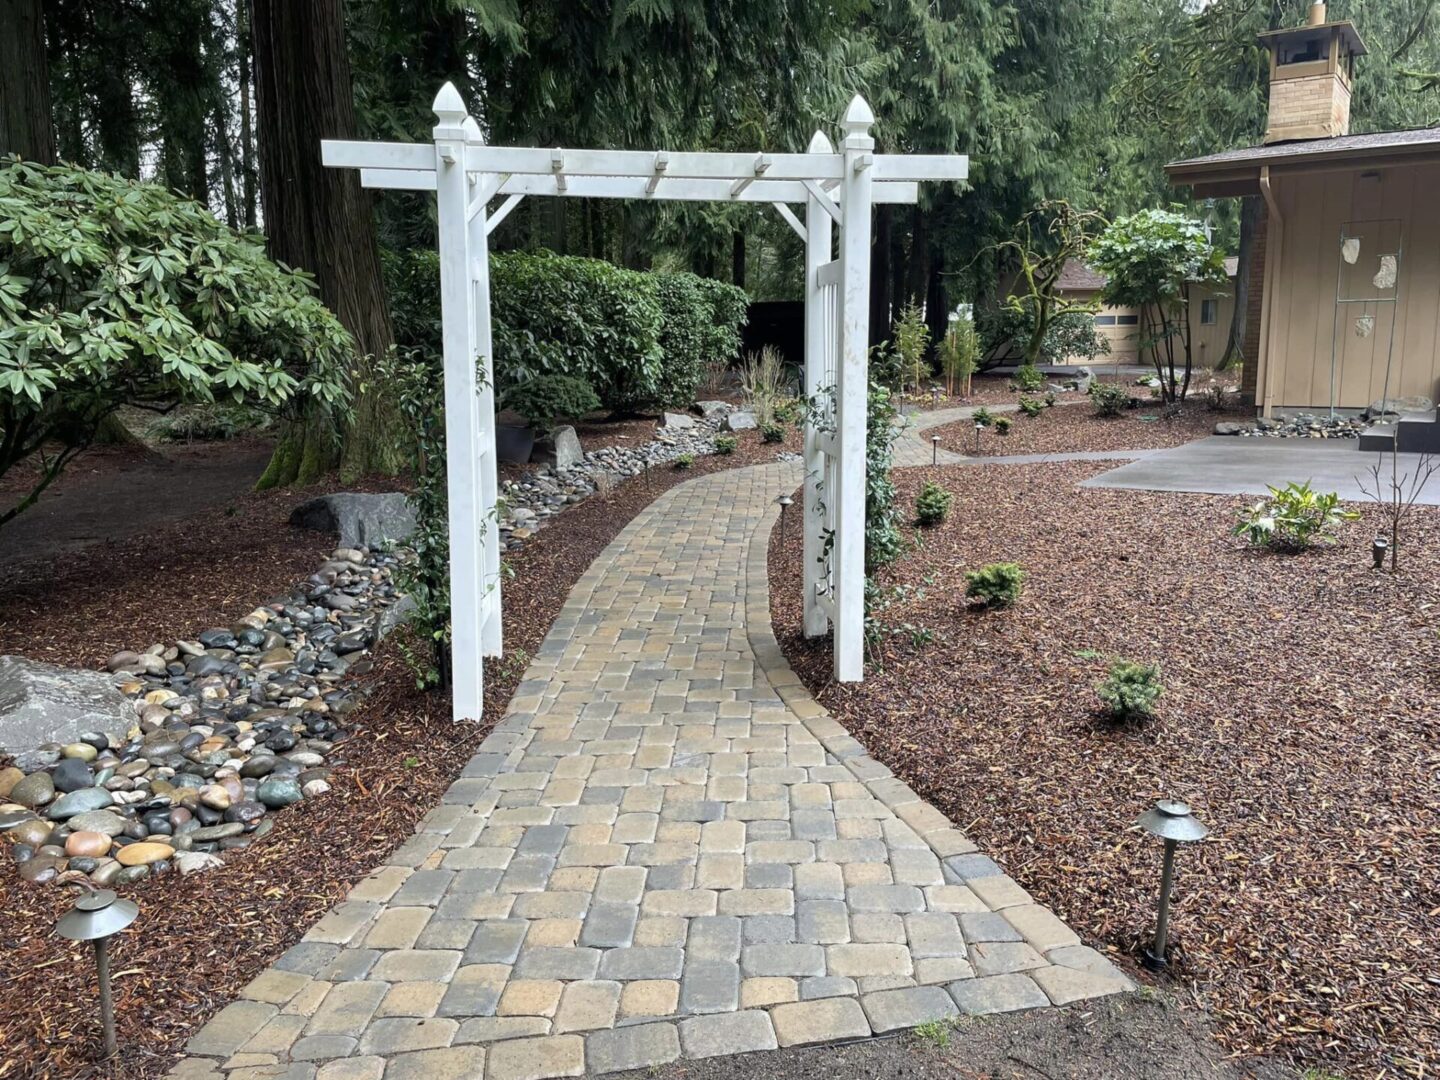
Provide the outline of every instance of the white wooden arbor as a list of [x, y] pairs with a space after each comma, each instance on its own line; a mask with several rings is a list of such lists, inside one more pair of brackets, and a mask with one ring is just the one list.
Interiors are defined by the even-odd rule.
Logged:
[[[833, 626], [835, 678], [858, 682], [863, 676], [864, 539], [871, 218], [873, 203], [915, 203], [919, 180], [965, 180], [969, 170], [964, 155], [876, 155], [869, 130], [875, 119], [867, 103], [856, 95], [839, 121], [845, 136], [839, 151], [818, 131], [804, 154], [583, 150], [488, 146], [457, 90], [448, 82], [436, 96], [434, 144], [323, 141], [324, 165], [359, 169], [365, 187], [433, 191], [437, 194], [444, 355], [452, 617], [453, 717], [478, 719], [483, 701], [483, 657], [502, 653], [499, 535], [492, 519], [497, 497], [487, 235], [527, 196], [770, 203], [805, 243], [805, 395], [822, 406], [819, 422], [808, 425], [804, 447], [804, 623], [807, 636], [819, 636]], [[803, 222], [789, 204], [804, 204]]]

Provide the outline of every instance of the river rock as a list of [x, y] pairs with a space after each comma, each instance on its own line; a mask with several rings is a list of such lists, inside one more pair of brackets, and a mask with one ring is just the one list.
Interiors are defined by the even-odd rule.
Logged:
[[0, 751], [18, 752], [54, 742], [71, 743], [90, 731], [124, 732], [133, 720], [135, 710], [128, 699], [112, 684], [112, 676], [97, 672], [68, 669], [15, 656], [0, 656]]
[[36, 771], [14, 785], [9, 796], [11, 801], [27, 808], [34, 808], [46, 805], [55, 797], [55, 785], [50, 774]]
[[153, 841], [147, 841], [125, 845], [115, 852], [115, 858], [122, 866], [129, 867], [151, 864], [174, 857], [176, 851], [171, 845]]
[[96, 858], [108, 855], [112, 842], [110, 837], [99, 832], [83, 831], [75, 831], [66, 839], [64, 848], [66, 855]]
[[12, 766], [0, 769], [0, 802], [7, 801], [13, 788], [24, 778], [24, 773], [19, 769]]
[[271, 776], [260, 783], [256, 791], [256, 798], [268, 809], [279, 809], [300, 801], [304, 798], [301, 786], [295, 778], [288, 776]]
[[65, 794], [48, 807], [47, 814], [52, 820], [63, 821], [85, 812], [104, 809], [114, 804], [115, 800], [112, 793], [102, 788], [89, 787]]
[[56, 790], [62, 793], [70, 793], [95, 784], [95, 776], [93, 771], [85, 761], [77, 757], [66, 757], [57, 764], [52, 775], [53, 783]]
[[52, 826], [48, 823], [35, 819], [21, 823], [8, 830], [5, 835], [12, 843], [24, 845], [35, 848], [43, 845], [51, 834]]
[[176, 854], [174, 862], [182, 877], [223, 866], [225, 861], [220, 857], [211, 853], [188, 851], [184, 851]]
[[105, 810], [95, 810], [74, 815], [65, 823], [71, 830], [97, 832], [110, 837], [120, 836], [126, 828], [126, 820], [118, 814]]

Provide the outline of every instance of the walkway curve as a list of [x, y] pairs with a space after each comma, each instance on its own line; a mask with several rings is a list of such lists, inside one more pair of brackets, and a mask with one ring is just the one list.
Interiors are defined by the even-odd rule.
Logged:
[[765, 558], [778, 495], [799, 486], [799, 465], [779, 462], [699, 477], [666, 493], [628, 524], [578, 581], [502, 719], [417, 833], [195, 1036], [173, 1078], [318, 1080], [446, 1075], [503, 1080], [598, 1074], [675, 1060], [865, 1037], [944, 1017], [1049, 1006], [1129, 989], [1132, 984], [883, 766], [812, 698], [786, 663], [770, 626]]

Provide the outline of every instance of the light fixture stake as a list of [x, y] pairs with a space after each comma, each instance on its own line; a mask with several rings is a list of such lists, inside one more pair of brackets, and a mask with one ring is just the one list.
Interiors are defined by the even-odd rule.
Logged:
[[1155, 937], [1152, 946], [1143, 952], [1141, 960], [1143, 966], [1152, 971], [1164, 971], [1168, 965], [1167, 952], [1169, 914], [1174, 873], [1175, 852], [1180, 842], [1198, 841], [1208, 835], [1209, 829], [1195, 817], [1186, 803], [1175, 800], [1163, 799], [1139, 818], [1139, 825], [1149, 833], [1165, 841]]

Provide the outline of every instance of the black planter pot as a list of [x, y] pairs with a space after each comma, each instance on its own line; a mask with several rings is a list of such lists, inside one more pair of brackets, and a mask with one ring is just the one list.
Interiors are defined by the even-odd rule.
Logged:
[[496, 453], [500, 461], [519, 463], [528, 463], [535, 441], [534, 431], [527, 426], [496, 424]]

